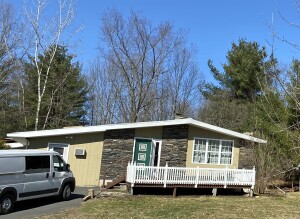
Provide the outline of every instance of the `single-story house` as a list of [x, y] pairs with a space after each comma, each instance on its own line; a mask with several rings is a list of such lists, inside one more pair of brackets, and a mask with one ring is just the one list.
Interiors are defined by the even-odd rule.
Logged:
[[40, 149], [53, 150], [59, 152], [65, 161], [69, 163], [76, 178], [76, 184], [80, 186], [95, 186], [100, 185], [104, 177], [107, 183], [121, 176], [127, 176], [126, 180], [132, 187], [152, 185], [165, 187], [172, 186], [184, 186], [191, 185], [195, 187], [253, 187], [255, 180], [255, 170], [245, 170], [239, 169], [240, 149], [240, 142], [244, 140], [261, 144], [266, 144], [264, 140], [212, 125], [189, 118], [172, 120], [114, 124], [85, 127], [74, 127], [48, 130], [9, 133], [7, 136], [21, 143], [28, 149]]

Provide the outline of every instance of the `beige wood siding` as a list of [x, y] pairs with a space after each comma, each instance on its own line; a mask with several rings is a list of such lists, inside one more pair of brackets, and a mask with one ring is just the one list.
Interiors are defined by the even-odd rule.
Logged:
[[[69, 136], [57, 136], [38, 138], [30, 139], [29, 149], [47, 149], [49, 143], [62, 143], [69, 144], [69, 151], [68, 162], [75, 177], [77, 186], [97, 186], [99, 181], [100, 170], [103, 146], [104, 133], [94, 133], [92, 134], [80, 134]], [[75, 148], [81, 148], [86, 150], [86, 156], [75, 156]]]
[[155, 127], [151, 128], [152, 127], [148, 128], [139, 128], [135, 129], [135, 137], [151, 138], [160, 139], [162, 138], [162, 127]]
[[[206, 168], [226, 168], [226, 166], [228, 166], [228, 168], [238, 168], [239, 152], [239, 139], [214, 132], [203, 129], [190, 126], [189, 131], [188, 144], [187, 155], [186, 166], [189, 167], [197, 167], [195, 166]], [[224, 139], [229, 140], [233, 140], [234, 142], [233, 155], [233, 160], [232, 165], [225, 165], [207, 164], [201, 164], [193, 163], [193, 149], [194, 139], [195, 137], [202, 138]]]

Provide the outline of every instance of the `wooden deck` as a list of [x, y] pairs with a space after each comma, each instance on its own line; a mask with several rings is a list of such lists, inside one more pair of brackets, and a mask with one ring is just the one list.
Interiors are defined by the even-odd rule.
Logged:
[[141, 166], [137, 166], [131, 163], [127, 167], [127, 176], [126, 180], [128, 184], [132, 187], [153, 187], [176, 188], [249, 188], [253, 190], [255, 183], [255, 170], [254, 168], [250, 170], [242, 169], [216, 168], [197, 168], [175, 167], [168, 167], [168, 165], [163, 167]]

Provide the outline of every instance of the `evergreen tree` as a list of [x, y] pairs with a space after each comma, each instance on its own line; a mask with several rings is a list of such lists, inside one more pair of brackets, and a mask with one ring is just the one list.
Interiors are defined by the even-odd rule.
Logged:
[[271, 63], [276, 63], [276, 60], [272, 57], [267, 61], [268, 56], [264, 47], [261, 48], [257, 42], [248, 42], [242, 39], [237, 43], [232, 43], [232, 48], [227, 53], [227, 63], [222, 65], [224, 72], [220, 72], [213, 64], [212, 60], [208, 60], [208, 65], [214, 77], [219, 84], [206, 83], [201, 91], [208, 103], [200, 109], [199, 117], [204, 121], [220, 126], [241, 132], [246, 132], [253, 131], [255, 127], [255, 101], [259, 98], [263, 91], [264, 87], [272, 84], [271, 75]]
[[[85, 123], [84, 119], [85, 113], [85, 106], [87, 99], [87, 83], [84, 76], [81, 72], [81, 68], [78, 62], [72, 63], [74, 56], [68, 53], [68, 49], [64, 46], [58, 46], [57, 51], [52, 62], [52, 66], [47, 81], [45, 89], [45, 94], [41, 104], [40, 123], [38, 127], [39, 129], [52, 128], [59, 128], [67, 126], [81, 125]], [[35, 109], [37, 98], [37, 75], [32, 62], [26, 64], [25, 70], [27, 82], [27, 87], [25, 95], [26, 97], [25, 103], [29, 129], [33, 129], [34, 125], [35, 115], [31, 114]], [[44, 54], [39, 55], [39, 61], [42, 63], [46, 63], [51, 57], [53, 47], [50, 47], [48, 51]], [[46, 71], [41, 71], [42, 76], [41, 79], [46, 80], [44, 75]], [[43, 68], [47, 68], [47, 66], [43, 66]]]
[[208, 65], [214, 77], [221, 86], [216, 86], [213, 84], [206, 84], [202, 92], [205, 97], [209, 98], [209, 96], [218, 94], [218, 92], [228, 92], [231, 98], [238, 100], [245, 100], [253, 102], [254, 98], [260, 93], [262, 88], [259, 82], [272, 79], [264, 73], [268, 71], [268, 60], [266, 60], [268, 56], [264, 47], [260, 48], [259, 44], [256, 42], [248, 42], [242, 39], [237, 44], [232, 42], [232, 48], [228, 52], [226, 57], [228, 62], [223, 65], [224, 73], [220, 72], [213, 64], [212, 60], [208, 60]]

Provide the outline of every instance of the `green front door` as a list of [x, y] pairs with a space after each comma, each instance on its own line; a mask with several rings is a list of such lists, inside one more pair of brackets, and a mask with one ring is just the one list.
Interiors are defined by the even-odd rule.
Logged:
[[136, 138], [135, 140], [134, 159], [134, 163], [135, 161], [137, 165], [142, 166], [148, 166], [152, 165], [152, 155], [151, 157], [152, 149], [152, 140], [150, 139], [140, 139]]

